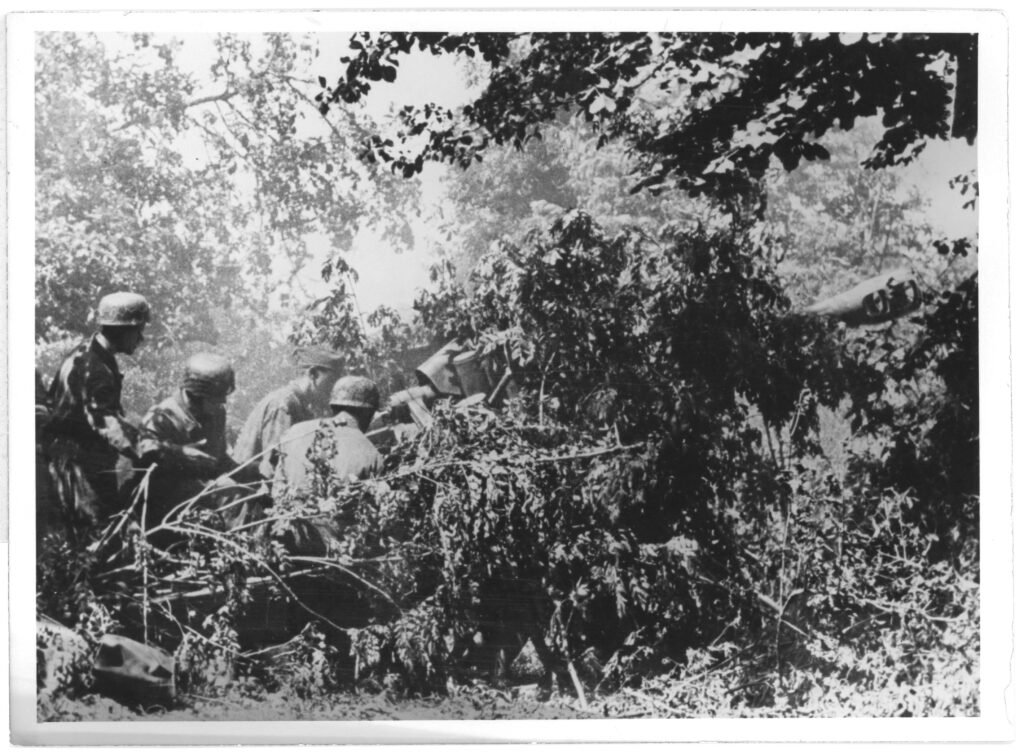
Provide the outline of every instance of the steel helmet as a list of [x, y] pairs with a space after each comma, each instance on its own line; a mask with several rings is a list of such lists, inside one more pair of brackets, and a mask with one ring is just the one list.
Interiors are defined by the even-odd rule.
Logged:
[[148, 303], [142, 295], [129, 292], [117, 292], [105, 296], [100, 300], [98, 308], [98, 321], [99, 325], [124, 326], [133, 326], [144, 325], [150, 321], [150, 308]]
[[218, 398], [223, 398], [235, 390], [235, 373], [229, 361], [222, 356], [211, 353], [200, 353], [193, 356], [187, 361], [181, 386], [188, 391], [199, 396]]
[[330, 401], [331, 406], [338, 407], [350, 407], [377, 410], [380, 404], [380, 395], [377, 385], [370, 379], [352, 375], [343, 377], [336, 382], [331, 392]]

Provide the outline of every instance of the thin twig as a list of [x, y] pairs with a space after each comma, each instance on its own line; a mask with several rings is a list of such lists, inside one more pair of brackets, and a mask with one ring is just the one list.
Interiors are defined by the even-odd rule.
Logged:
[[576, 669], [574, 661], [570, 658], [566, 660], [567, 667], [578, 697], [580, 705], [585, 711], [588, 707], [586, 698], [585, 691]]
[[244, 558], [250, 559], [269, 573], [289, 596], [304, 610], [342, 633], [347, 634], [347, 630], [313, 609], [302, 601], [287, 585], [284, 579], [266, 563], [225, 536], [211, 532], [198, 526], [182, 525], [166, 526], [169, 530], [186, 534], [192, 533], [218, 541], [240, 552]]
[[350, 569], [333, 560], [328, 560], [317, 557], [295, 556], [288, 556], [286, 560], [313, 563], [321, 563], [327, 566], [338, 570], [363, 584], [386, 599], [399, 613], [402, 613], [402, 609], [392, 596], [378, 586], [361, 577]]
[[148, 484], [144, 496], [142, 510], [142, 536], [137, 542], [138, 547], [142, 560], [142, 573], [143, 579], [142, 602], [143, 632], [143, 643], [148, 645], [149, 577], [149, 568], [148, 564], [149, 554], [149, 547], [147, 543], [145, 524], [147, 518], [148, 504]]
[[184, 636], [185, 631], [189, 633], [216, 649], [221, 650], [239, 658], [246, 658], [245, 654], [240, 653], [227, 646], [215, 642], [188, 625], [184, 624], [176, 618], [165, 603], [157, 602], [157, 604], [162, 610], [164, 615], [177, 626]]
[[[399, 479], [413, 475], [419, 475], [426, 471], [457, 467], [478, 466], [480, 460], [449, 460], [417, 465], [405, 470], [350, 483], [350, 488], [361, 484], [365, 485]], [[635, 450], [644, 446], [643, 441], [629, 445], [605, 447], [600, 449], [590, 451], [564, 455], [555, 455], [530, 458], [530, 462], [538, 463], [571, 461], [581, 459], [587, 459], [612, 453]], [[492, 462], [520, 459], [524, 456], [520, 453], [510, 453], [487, 459]]]
[[297, 520], [310, 521], [320, 519], [327, 519], [332, 515], [328, 512], [321, 512], [316, 514], [304, 515], [279, 515], [272, 517], [262, 518], [258, 520], [231, 528], [230, 533], [236, 534], [248, 529], [279, 521], [299, 521]]
[[186, 109], [207, 103], [221, 101], [227, 101], [237, 95], [238, 91], [227, 88], [221, 93], [209, 95], [195, 99], [185, 103], [184, 108]]
[[[219, 477], [206, 485], [198, 494], [180, 503], [167, 512], [159, 525], [147, 531], [147, 535], [164, 530], [167, 524], [174, 524], [172, 520], [176, 517], [180, 519], [181, 515], [185, 513], [200, 500], [205, 496], [220, 490], [225, 490], [215, 484]], [[212, 511], [220, 514], [244, 503], [259, 498], [265, 494], [260, 490], [230, 502]]]
[[93, 547], [93, 553], [97, 554], [113, 539], [126, 523], [135, 509], [140, 499], [144, 494], [148, 496], [148, 489], [150, 477], [155, 466], [151, 466], [145, 470], [143, 478], [134, 491], [132, 502], [128, 508], [119, 516], [120, 518], [114, 526], [109, 526], [101, 538]]
[[[183, 593], [179, 590], [161, 591], [157, 600], [161, 604], [169, 603], [180, 600], [193, 600], [214, 595], [222, 591], [215, 587], [207, 586]], [[323, 573], [327, 571], [327, 567], [308, 569], [285, 573], [279, 576], [286, 580], [294, 579]], [[273, 577], [248, 577], [245, 584], [247, 588], [268, 584], [275, 581]], [[182, 581], [174, 581], [162, 580], [173, 586]]]
[[538, 400], [538, 422], [542, 427], [544, 423], [544, 393], [547, 374], [557, 354], [557, 349], [548, 359], [542, 371]]

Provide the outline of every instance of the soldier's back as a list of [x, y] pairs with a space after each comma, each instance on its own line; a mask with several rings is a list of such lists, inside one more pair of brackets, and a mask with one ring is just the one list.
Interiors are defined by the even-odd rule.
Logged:
[[310, 450], [321, 451], [323, 459], [340, 480], [361, 480], [372, 476], [379, 470], [380, 455], [376, 448], [356, 426], [351, 423], [347, 415], [343, 414], [333, 418], [307, 421], [297, 424], [286, 432], [281, 442], [279, 468], [275, 484], [281, 483], [292, 491], [301, 490], [309, 484], [310, 471], [314, 468]]

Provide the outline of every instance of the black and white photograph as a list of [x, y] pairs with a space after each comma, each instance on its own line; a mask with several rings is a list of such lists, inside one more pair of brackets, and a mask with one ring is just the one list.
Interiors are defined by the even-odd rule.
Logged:
[[[659, 12], [568, 14], [72, 14], [8, 16], [9, 144], [9, 240], [11, 600], [12, 719], [30, 740], [176, 726], [179, 740], [231, 721], [249, 741], [287, 722], [468, 722], [475, 739], [505, 738], [510, 721], [587, 721], [563, 740], [635, 740], [649, 721], [674, 721], [661, 738], [737, 733], [730, 720], [835, 720], [839, 741], [878, 720], [877, 740], [951, 739], [918, 723], [956, 718], [951, 737], [997, 738], [1009, 674], [1010, 536], [1005, 22], [968, 10], [959, 14], [846, 14], [750, 19], [737, 12], [706, 22]], [[359, 724], [422, 741], [414, 726]], [[28, 357], [34, 357], [34, 403], [28, 399]]]

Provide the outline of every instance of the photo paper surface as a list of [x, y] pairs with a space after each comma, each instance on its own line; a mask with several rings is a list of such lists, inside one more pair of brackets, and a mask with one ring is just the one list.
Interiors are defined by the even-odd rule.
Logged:
[[[11, 440], [11, 729], [24, 743], [154, 743], [999, 740], [1011, 734], [1004, 702], [1011, 639], [1005, 22], [988, 12], [701, 13], [656, 11], [15, 14], [8, 17], [9, 248], [11, 436], [34, 434], [34, 446]], [[29, 403], [28, 357], [34, 359], [34, 401]]]

